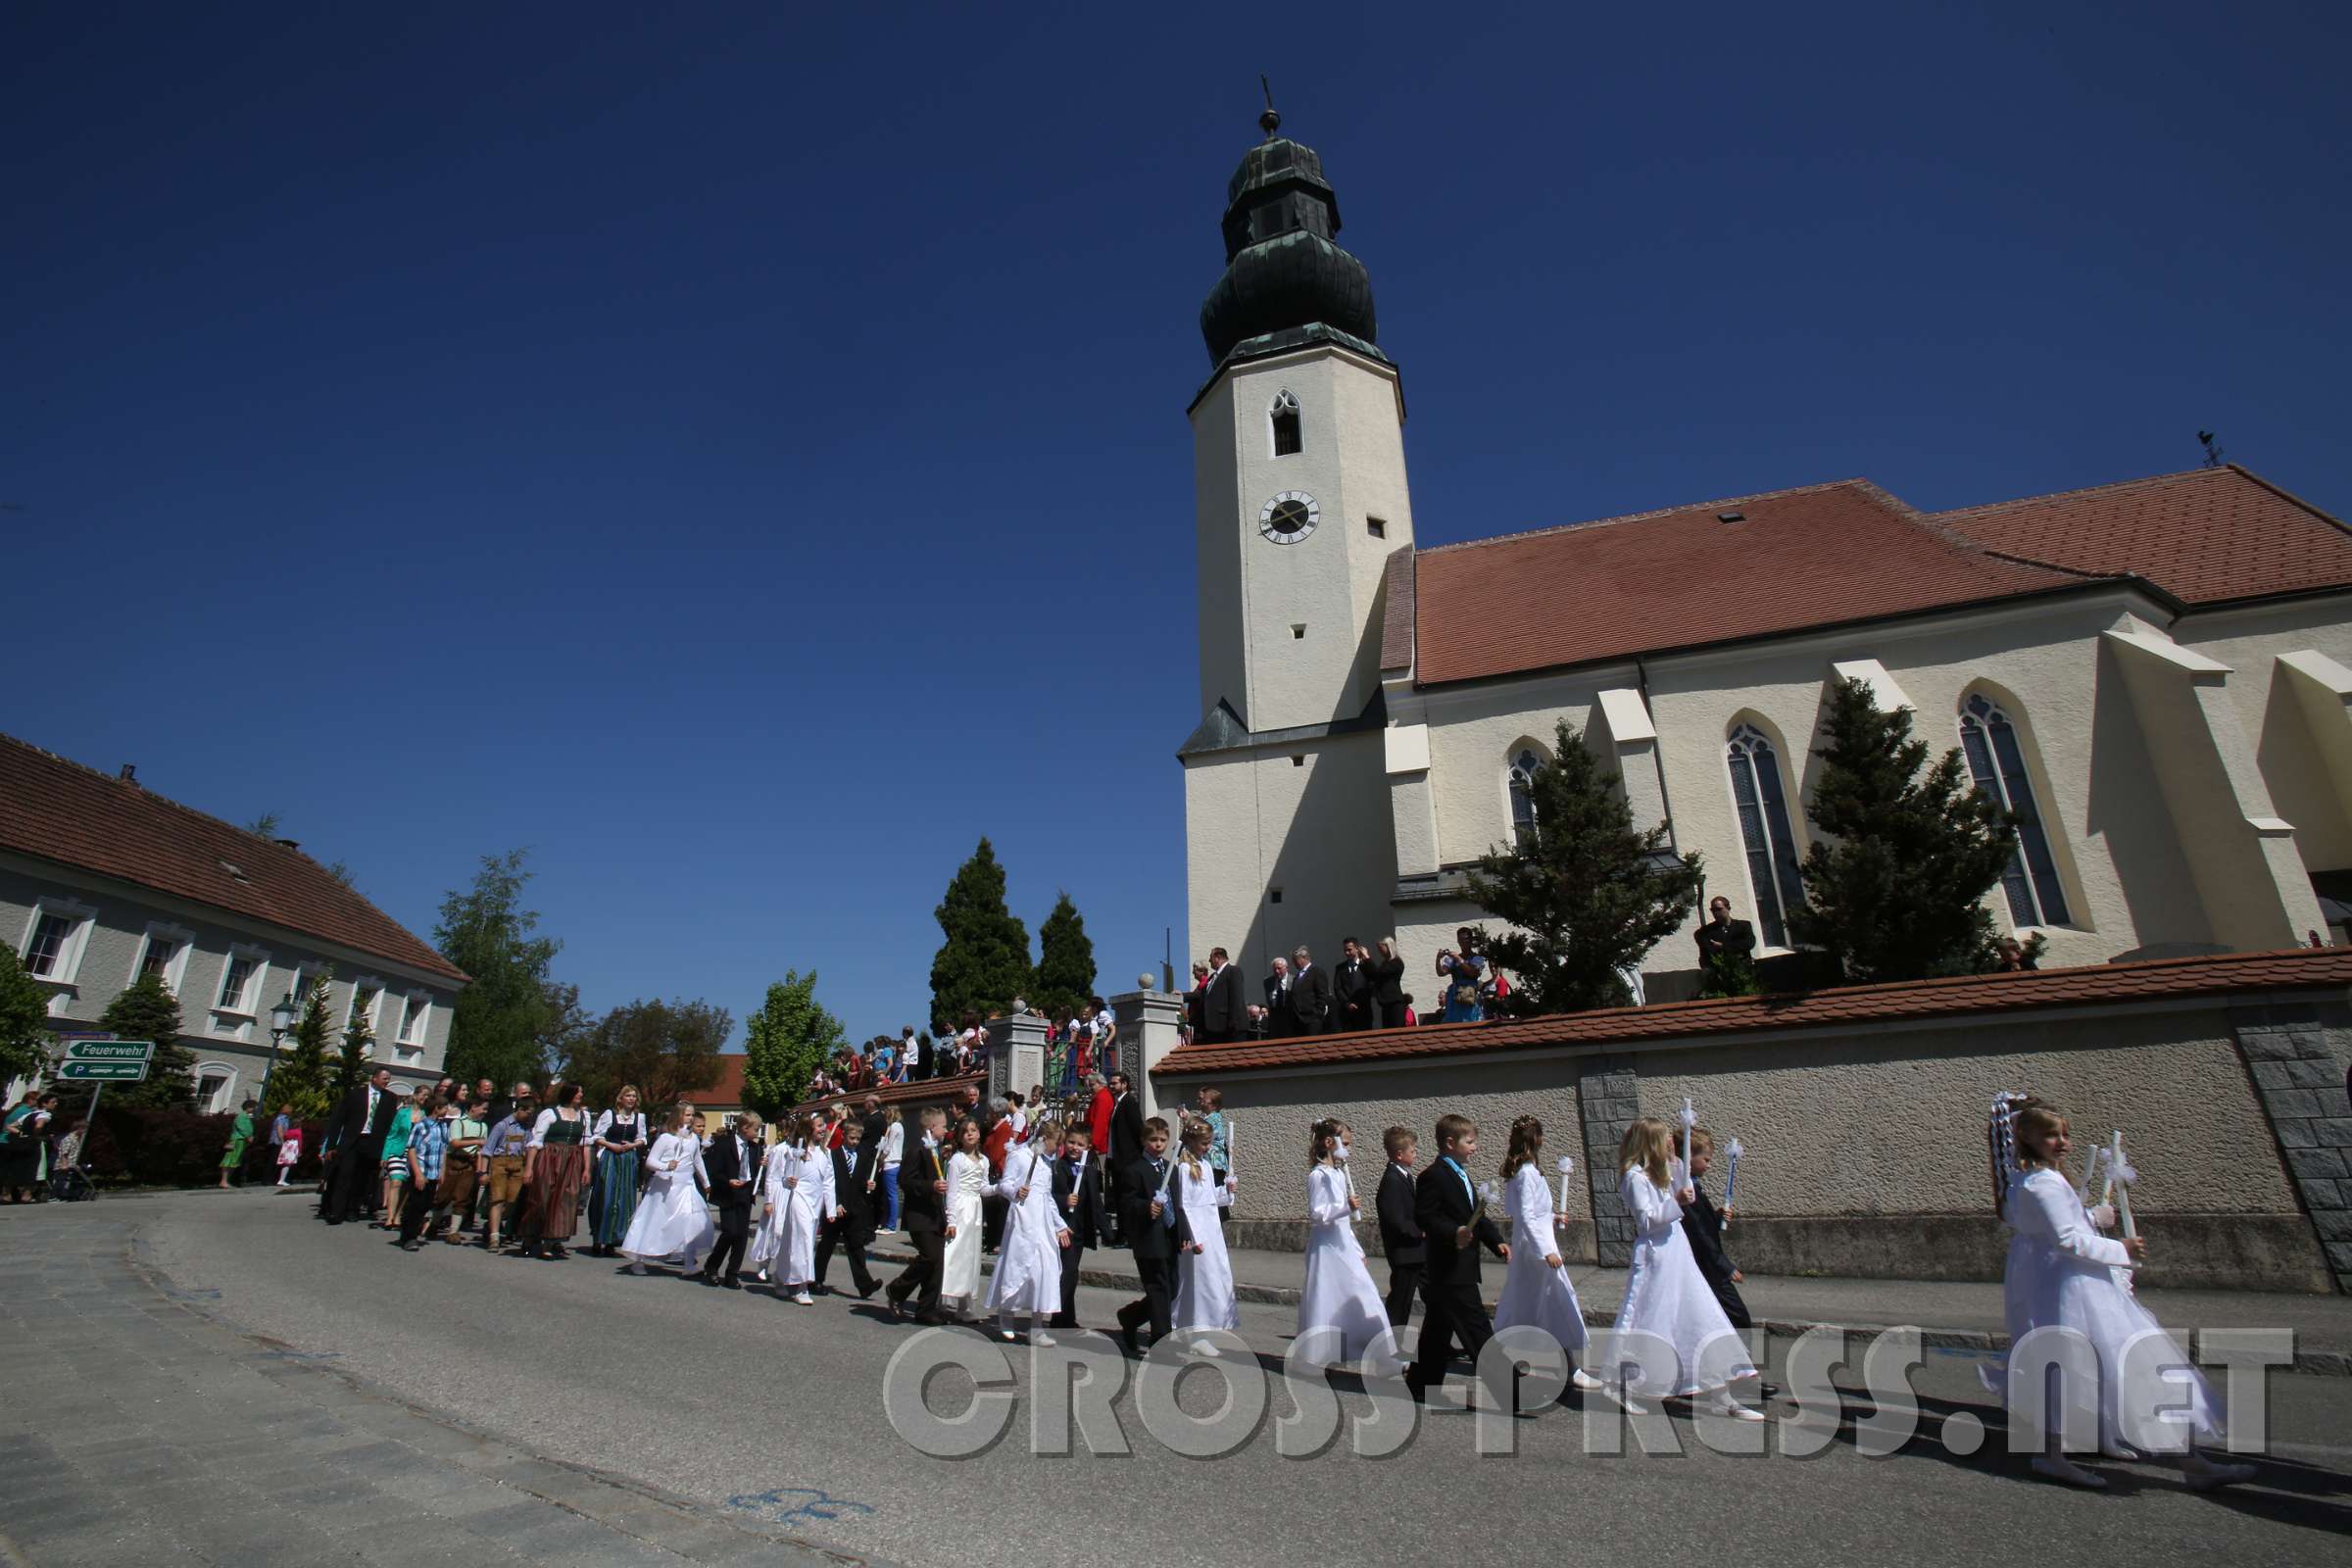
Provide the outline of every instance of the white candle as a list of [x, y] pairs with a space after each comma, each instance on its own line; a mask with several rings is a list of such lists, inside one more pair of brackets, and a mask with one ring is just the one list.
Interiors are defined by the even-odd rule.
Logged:
[[1687, 1097], [1681, 1112], [1683, 1180], [1687, 1183], [1692, 1180], [1690, 1173], [1691, 1163], [1691, 1136], [1696, 1120], [1695, 1112], [1690, 1099]]
[[1570, 1189], [1569, 1178], [1574, 1166], [1573, 1157], [1562, 1155], [1556, 1163], [1560, 1176], [1559, 1213], [1569, 1213]]
[[2127, 1240], [2135, 1238], [2136, 1233], [2130, 1201], [2130, 1188], [2135, 1175], [2125, 1159], [2122, 1131], [2116, 1129], [2111, 1135], [2109, 1165], [2109, 1179], [2115, 1199], [2122, 1235]]
[[1224, 1121], [1226, 1167], [1229, 1175], [1238, 1175], [1237, 1137], [1237, 1123], [1231, 1116], [1227, 1116]]

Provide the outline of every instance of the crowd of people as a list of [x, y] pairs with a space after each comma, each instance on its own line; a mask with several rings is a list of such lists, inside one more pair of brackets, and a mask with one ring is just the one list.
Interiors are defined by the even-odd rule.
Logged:
[[[1189, 1038], [1211, 1044], [1410, 1027], [1424, 1021], [1414, 994], [1405, 990], [1406, 964], [1396, 954], [1395, 938], [1383, 938], [1370, 947], [1350, 936], [1343, 941], [1338, 964], [1327, 967], [1316, 961], [1309, 947], [1301, 943], [1287, 956], [1276, 955], [1250, 1001], [1247, 984], [1224, 947], [1211, 948], [1206, 958], [1193, 962], [1186, 1025]], [[1441, 1010], [1437, 1022], [1482, 1021], [1510, 991], [1510, 983], [1484, 952], [1475, 928], [1459, 928], [1454, 947], [1439, 950], [1433, 967]]]
[[931, 1079], [962, 1077], [981, 1068], [989, 1047], [988, 1024], [1000, 1016], [1029, 1016], [1043, 1023], [1047, 1055], [1047, 1083], [1059, 1093], [1074, 1093], [1107, 1063], [1118, 1031], [1107, 1001], [1096, 996], [1074, 1007], [1040, 1013], [1023, 998], [1014, 998], [1007, 1014], [985, 1017], [977, 1011], [966, 1011], [956, 1030], [938, 1037], [906, 1024], [899, 1037], [877, 1036], [860, 1050], [845, 1050], [835, 1054], [816, 1074], [808, 1092], [814, 1100]]

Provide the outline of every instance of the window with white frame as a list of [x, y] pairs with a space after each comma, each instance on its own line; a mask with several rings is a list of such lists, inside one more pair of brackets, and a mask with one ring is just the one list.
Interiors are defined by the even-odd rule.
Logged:
[[203, 1061], [197, 1065], [194, 1102], [199, 1110], [208, 1113], [224, 1113], [234, 1108], [238, 1072], [233, 1066], [217, 1061]]
[[153, 974], [173, 994], [177, 995], [194, 939], [193, 932], [163, 922], [149, 922], [131, 977], [133, 983]]
[[1299, 403], [1287, 388], [1277, 395], [1269, 410], [1272, 453], [1276, 457], [1298, 454], [1303, 449]]
[[2069, 912], [2046, 830], [2039, 815], [2017, 730], [2006, 712], [1979, 692], [1965, 698], [1959, 716], [1962, 747], [1975, 784], [2013, 814], [2017, 823], [2017, 841], [2001, 881], [2013, 924], [2020, 926], [2067, 924]]
[[67, 984], [74, 981], [96, 910], [67, 899], [43, 898], [36, 901], [19, 952], [25, 970], [35, 978]]
[[404, 1058], [421, 1054], [429, 1025], [430, 997], [423, 993], [412, 993], [404, 998], [402, 1015], [396, 1040]]
[[215, 1010], [244, 1014], [252, 1013], [253, 992], [264, 960], [244, 949], [232, 949], [223, 970], [221, 983], [215, 1004]]
[[1544, 764], [1541, 756], [1532, 748], [1522, 748], [1512, 759], [1508, 773], [1508, 792], [1512, 833], [1516, 844], [1524, 850], [1533, 842], [1536, 820], [1533, 788], [1535, 777]]
[[375, 1030], [377, 1023], [377, 1008], [382, 991], [382, 982], [363, 977], [354, 983], [345, 1022], [346, 1031], [365, 1015], [371, 1032]]
[[1788, 948], [1788, 913], [1803, 905], [1802, 885], [1779, 760], [1771, 740], [1751, 724], [1736, 725], [1728, 740], [1727, 760], [1733, 797], [1740, 827], [1758, 921], [1767, 947]]

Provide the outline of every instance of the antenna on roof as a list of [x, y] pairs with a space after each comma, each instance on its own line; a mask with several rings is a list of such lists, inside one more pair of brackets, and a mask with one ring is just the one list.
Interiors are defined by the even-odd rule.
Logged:
[[2224, 465], [2225, 453], [2223, 448], [2219, 445], [2216, 433], [2209, 430], [2199, 430], [2196, 437], [2203, 447], [2205, 452], [2204, 466], [2210, 468], [2220, 467]]

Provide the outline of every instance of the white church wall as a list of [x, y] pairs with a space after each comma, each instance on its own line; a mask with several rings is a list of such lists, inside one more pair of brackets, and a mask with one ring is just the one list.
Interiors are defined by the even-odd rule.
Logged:
[[2328, 755], [2343, 744], [2344, 715], [2325, 712], [2325, 704], [2307, 708], [2290, 679], [2281, 679], [2279, 657], [2308, 650], [2352, 667], [2352, 606], [2341, 595], [2184, 616], [2172, 629], [2176, 641], [2232, 667], [2227, 686], [2232, 710], [2251, 744], [2278, 815], [2293, 824], [2303, 863], [2310, 870], [2352, 869], [2352, 802]]
[[1243, 968], [1248, 996], [1255, 1001], [1272, 956], [1305, 943], [1320, 962], [1337, 962], [1341, 940], [1352, 934], [1369, 944], [1387, 930], [1396, 865], [1381, 733], [1368, 731], [1252, 751], [1191, 760], [1187, 766], [1189, 934], [1195, 958], [1220, 944]]

